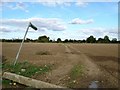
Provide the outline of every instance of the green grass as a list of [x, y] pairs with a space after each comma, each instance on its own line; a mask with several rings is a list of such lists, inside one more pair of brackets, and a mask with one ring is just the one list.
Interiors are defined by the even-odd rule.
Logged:
[[4, 84], [6, 86], [10, 84], [11, 82], [11, 80], [5, 79], [2, 80], [2, 84]]
[[[43, 74], [51, 70], [51, 65], [37, 66], [27, 62], [20, 62], [22, 63], [18, 63], [14, 66], [12, 62], [12, 64], [8, 63], [7, 63], [3, 65], [2, 64], [3, 71], [7, 71], [13, 73], [21, 75], [28, 77], [31, 77], [36, 74]], [[23, 68], [25, 71], [22, 71]]]
[[[27, 62], [20, 62], [22, 63], [18, 63], [14, 66], [12, 62], [12, 64], [10, 63], [6, 63], [2, 65], [2, 69], [4, 69], [1, 71], [5, 72], [5, 71], [17, 74], [28, 77], [30, 77], [30, 78], [35, 75], [45, 74], [45, 73], [50, 71], [51, 69], [52, 71], [52, 65], [48, 64], [50, 65], [37, 66]], [[9, 86], [11, 82], [11, 80], [3, 79], [2, 80], [2, 84], [6, 86]], [[25, 71], [22, 71], [23, 68]]]
[[73, 79], [75, 79], [82, 75], [83, 73], [83, 67], [84, 69], [83, 65], [75, 65], [72, 69], [70, 73], [70, 77]]
[[[78, 78], [80, 78], [84, 72], [83, 73], [84, 67], [83, 65], [75, 65], [71, 70], [70, 75], [70, 79], [67, 85], [69, 88], [75, 88], [76, 83]], [[74, 81], [75, 81], [75, 82], [74, 83]]]

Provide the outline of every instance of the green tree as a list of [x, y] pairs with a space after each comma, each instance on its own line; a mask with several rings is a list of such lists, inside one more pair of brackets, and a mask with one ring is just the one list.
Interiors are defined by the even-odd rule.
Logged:
[[49, 42], [54, 42], [51, 40], [49, 40]]
[[71, 43], [75, 42], [71, 39], [68, 41]]
[[102, 38], [98, 38], [97, 42], [100, 43], [104, 43], [104, 39]]
[[86, 43], [95, 43], [96, 42], [96, 38], [93, 37], [93, 36], [89, 36], [91, 37], [88, 37], [86, 41], [88, 42]]
[[85, 43], [87, 41], [84, 39], [80, 41], [82, 42], [80, 43]]
[[38, 38], [38, 42], [49, 42], [49, 37], [45, 36], [41, 36]]
[[115, 38], [113, 38], [111, 42], [113, 43], [117, 43], [117, 39]]
[[26, 38], [25, 42], [29, 42], [32, 41], [28, 38]]
[[105, 43], [109, 43], [110, 41], [108, 36], [104, 36], [104, 41]]
[[58, 38], [57, 41], [57, 43], [60, 43], [62, 41], [61, 38]]
[[64, 41], [65, 43], [69, 41], [70, 40], [66, 39]]

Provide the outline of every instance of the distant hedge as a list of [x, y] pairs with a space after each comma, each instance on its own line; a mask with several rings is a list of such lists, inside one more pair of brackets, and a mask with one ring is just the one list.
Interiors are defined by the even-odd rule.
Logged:
[[[86, 39], [80, 40], [70, 39], [66, 39], [62, 41], [61, 38], [59, 38], [55, 41], [56, 40], [50, 40], [50, 38], [44, 35], [45, 36], [39, 36], [38, 39], [33, 39], [35, 40], [27, 38], [26, 37], [25, 42], [36, 42], [49, 43], [120, 43], [120, 39], [119, 41], [115, 38], [114, 37], [111, 41], [108, 36], [104, 36], [104, 38], [99, 38], [97, 39], [93, 36], [92, 35], [90, 36], [85, 40]], [[0, 39], [0, 42], [22, 42], [22, 39]]]

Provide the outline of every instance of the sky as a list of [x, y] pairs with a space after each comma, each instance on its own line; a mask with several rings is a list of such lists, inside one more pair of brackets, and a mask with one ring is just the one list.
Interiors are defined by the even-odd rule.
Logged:
[[65, 1], [61, 0], [52, 0], [52, 3], [48, 0], [44, 0], [44, 2], [40, 0], [37, 2], [8, 2], [8, 1], [0, 3], [0, 7], [2, 7], [0, 10], [0, 21], [2, 22], [0, 25], [0, 39], [15, 39], [17, 38], [22, 39], [28, 26], [30, 22], [38, 28], [37, 32], [31, 28], [30, 27], [26, 37], [26, 38], [35, 39], [36, 39], [40, 36], [46, 35], [47, 36], [51, 38], [49, 39], [55, 40], [60, 37], [62, 40], [67, 39], [73, 39], [80, 40], [85, 39], [91, 35], [92, 35], [98, 39], [98, 38], [102, 38], [106, 35], [108, 35], [110, 39], [114, 38], [118, 38], [118, 2], [82, 2], [81, 0], [70, 2]]

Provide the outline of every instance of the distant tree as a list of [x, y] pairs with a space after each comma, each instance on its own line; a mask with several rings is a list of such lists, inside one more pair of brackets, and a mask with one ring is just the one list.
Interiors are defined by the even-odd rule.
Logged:
[[120, 40], [118, 40], [118, 43], [120, 43]]
[[80, 43], [85, 43], [87, 41], [84, 39], [80, 41], [82, 42]]
[[45, 36], [41, 36], [38, 38], [38, 42], [49, 42], [49, 37]]
[[25, 42], [30, 42], [31, 40], [32, 39], [26, 38]]
[[104, 39], [102, 38], [98, 38], [97, 43], [104, 43]]
[[74, 42], [71, 38], [69, 41], [69, 42], [73, 43]]
[[105, 43], [109, 43], [110, 41], [108, 36], [104, 36], [104, 41]]
[[75, 43], [79, 42], [78, 41], [74, 39], [73, 42]]
[[49, 42], [54, 42], [51, 40], [49, 40]]
[[57, 41], [57, 43], [60, 43], [62, 41], [61, 38], [58, 38]]
[[6, 42], [6, 40], [4, 39], [2, 39], [2, 42]]
[[115, 38], [113, 38], [111, 42], [113, 43], [117, 43], [117, 39]]
[[95, 38], [92, 36], [91, 36], [86, 39], [87, 43], [95, 43], [96, 42], [96, 38]]
[[70, 40], [67, 39], [65, 39], [64, 42], [66, 43]]
[[78, 40], [78, 43], [81, 43], [81, 40]]
[[36, 39], [32, 40], [32, 42], [37, 42], [38, 40], [39, 39]]
[[[22, 42], [22, 39], [12, 39], [11, 43], [12, 42]], [[8, 41], [7, 40], [7, 42], [8, 42]]]

